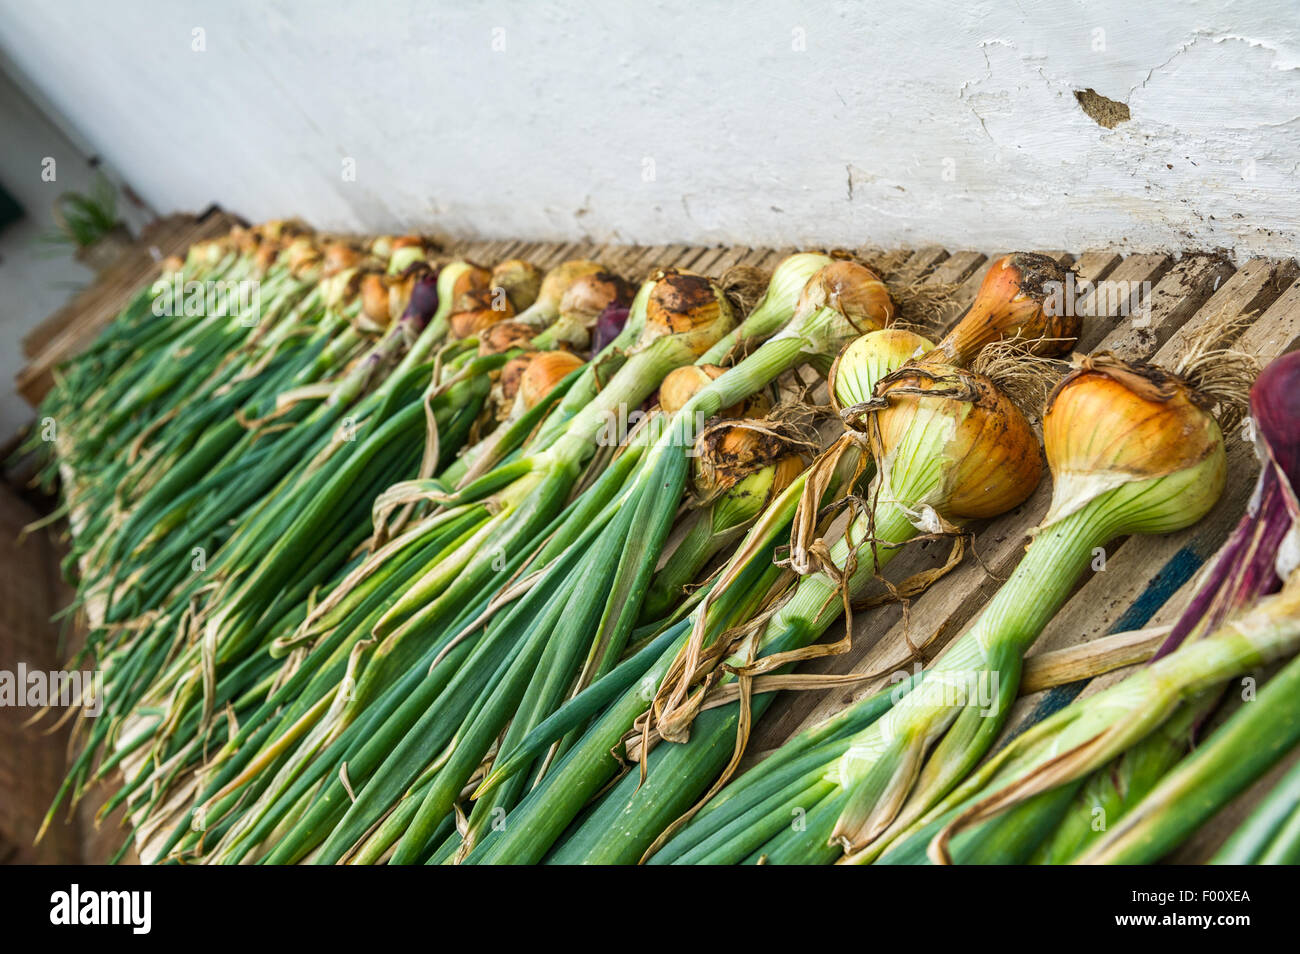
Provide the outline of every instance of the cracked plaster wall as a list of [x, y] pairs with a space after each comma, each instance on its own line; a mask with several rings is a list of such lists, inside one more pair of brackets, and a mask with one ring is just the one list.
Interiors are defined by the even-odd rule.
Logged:
[[[774, 244], [940, 243], [951, 248], [1041, 247], [1226, 248], [1238, 254], [1294, 254], [1300, 227], [1300, 5], [1293, 0], [1134, 2], [815, 3], [811, 2], [465, 3], [454, 6], [392, 0], [360, 8], [343, 0], [200, 3], [0, 0], [0, 47], [70, 122], [156, 209], [199, 208], [214, 200], [252, 219], [296, 213], [321, 226], [373, 230], [424, 227], [455, 235], [615, 241]], [[1131, 119], [1106, 130], [1084, 113], [1074, 93], [1085, 88], [1130, 107]]]

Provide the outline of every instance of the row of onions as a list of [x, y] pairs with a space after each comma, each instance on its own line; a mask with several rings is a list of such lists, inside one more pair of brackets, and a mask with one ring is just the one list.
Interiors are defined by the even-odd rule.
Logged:
[[[488, 268], [448, 258], [418, 238], [343, 239], [273, 222], [194, 247], [157, 287], [142, 290], [93, 347], [66, 367], [41, 413], [60, 434], [45, 477], [63, 472], [79, 595], [101, 618], [83, 653], [106, 673], [104, 716], [77, 719], [75, 761], [52, 813], [119, 771], [126, 778], [101, 813], [127, 806], [126, 835], [147, 860], [180, 863], [996, 863], [1159, 860], [1300, 740], [1295, 662], [1272, 674], [1256, 700], [1235, 707], [1224, 688], [1236, 676], [1294, 655], [1300, 637], [1295, 355], [1274, 362], [1254, 387], [1251, 412], [1264, 466], [1253, 505], [1155, 660], [1121, 682], [1068, 706], [995, 751], [1018, 693], [1024, 655], [1071, 594], [1097, 548], [1126, 535], [1174, 533], [1215, 507], [1226, 479], [1224, 420], [1241, 408], [1240, 359], [1206, 347], [1166, 370], [1101, 353], [1067, 362], [1080, 322], [1050, 307], [1067, 274], [1056, 260], [1021, 252], [997, 260], [961, 321], [931, 341], [911, 292], [844, 254], [793, 253], [766, 276], [741, 267], [716, 278], [665, 267], [633, 285], [593, 261], [568, 261], [545, 274], [517, 259]], [[1025, 504], [1044, 475], [1038, 417], [1054, 492], [1017, 569], [961, 637], [928, 667], [807, 730], [741, 773], [750, 732], [779, 692], [844, 684], [797, 671], [800, 662], [847, 649], [854, 605], [913, 597], [961, 560], [972, 525]], [[1294, 771], [1219, 853], [1227, 861], [1295, 860], [1300, 841]], [[156, 308], [174, 287], [257, 280], [258, 307]], [[951, 540], [948, 563], [899, 582], [885, 575], [892, 559], [918, 540]], [[790, 387], [799, 367], [826, 377], [829, 409]], [[1024, 381], [1059, 378], [1043, 402]], [[822, 639], [845, 616], [845, 636]]]

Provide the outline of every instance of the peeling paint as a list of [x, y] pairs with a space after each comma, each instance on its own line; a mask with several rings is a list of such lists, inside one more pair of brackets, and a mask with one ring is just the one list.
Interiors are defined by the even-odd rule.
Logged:
[[[608, 241], [855, 245], [930, 242], [956, 249], [1043, 245], [1147, 250], [1201, 246], [1249, 254], [1294, 254], [1300, 235], [1300, 23], [1293, 0], [1227, 5], [1211, 0], [1137, 7], [1127, 0], [1014, 4], [917, 0], [882, 15], [869, 5], [791, 6], [782, 0], [753, 0], [742, 17], [685, 0], [654, 0], [581, 10], [548, 1], [429, 9], [415, 0], [393, 0], [371, 15], [342, 0], [320, 0], [309, 16], [288, 0], [234, 0], [219, 7], [182, 2], [106, 6], [89, 0], [46, 5], [0, 0], [0, 46], [87, 139], [158, 209], [201, 208], [214, 200], [254, 220], [294, 212], [324, 227], [347, 229], [421, 225], [448, 234]], [[1130, 108], [1130, 120], [1103, 129], [1081, 109], [1074, 93], [1087, 90]], [[356, 158], [357, 182], [339, 177], [339, 154]], [[208, 52], [189, 50], [190, 29], [202, 22]]]

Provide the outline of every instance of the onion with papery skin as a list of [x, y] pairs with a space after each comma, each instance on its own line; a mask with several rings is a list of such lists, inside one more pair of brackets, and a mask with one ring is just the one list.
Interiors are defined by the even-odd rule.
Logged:
[[1050, 257], [1034, 253], [1013, 253], [998, 259], [991, 266], [970, 309], [960, 322], [938, 345], [934, 352], [920, 360], [968, 366], [986, 345], [996, 341], [1017, 338], [1024, 340], [1034, 354], [1049, 356], [1069, 353], [1078, 336], [1082, 320], [1068, 304], [1057, 303], [1067, 284], [1068, 269]]
[[521, 377], [518, 390], [525, 407], [532, 408], [572, 372], [583, 365], [582, 359], [570, 352], [560, 351], [538, 352], [532, 357]]
[[314, 241], [309, 238], [301, 237], [290, 242], [283, 252], [283, 260], [288, 266], [293, 275], [301, 279], [307, 276], [310, 271], [321, 266], [323, 261], [323, 254]]
[[440, 297], [438, 289], [438, 276], [431, 270], [427, 270], [413, 277], [407, 301], [402, 313], [402, 318], [415, 318], [422, 328], [434, 315], [440, 306]]
[[659, 404], [663, 411], [670, 414], [675, 414], [697, 393], [712, 380], [720, 376], [726, 370], [716, 365], [689, 365], [674, 370], [665, 377], [659, 389]]
[[413, 264], [424, 261], [428, 258], [429, 252], [423, 240], [416, 236], [403, 236], [393, 241], [388, 263], [387, 272], [391, 275], [399, 275], [407, 271]]
[[543, 279], [535, 301], [526, 309], [519, 314], [519, 320], [540, 329], [547, 326], [558, 317], [560, 305], [565, 294], [574, 281], [585, 275], [604, 271], [604, 267], [593, 260], [580, 260], [567, 261], [549, 271]]
[[[675, 414], [693, 397], [710, 382], [725, 373], [727, 369], [716, 365], [686, 365], [675, 370], [665, 377], [659, 391], [659, 404], [664, 413]], [[760, 418], [772, 409], [772, 401], [767, 391], [761, 391], [719, 412], [718, 416], [724, 418]]]
[[491, 272], [490, 287], [502, 289], [517, 314], [529, 308], [537, 299], [542, 281], [542, 271], [534, 265], [519, 259], [511, 259], [497, 264]]
[[1176, 478], [1179, 493], [1163, 507], [1144, 504], [1140, 522], [1126, 524], [1123, 532], [1167, 533], [1197, 520], [1221, 494], [1226, 474], [1222, 432], [1210, 412], [1211, 402], [1185, 382], [1163, 369], [1139, 363], [1130, 364], [1104, 353], [1080, 359], [1079, 367], [1059, 383], [1048, 400], [1042, 425], [1054, 476], [1053, 501], [1040, 530], [1078, 511], [1106, 491], [1127, 485], [1140, 495], [1153, 479]]
[[592, 329], [599, 318], [608, 307], [628, 307], [632, 298], [632, 289], [623, 279], [608, 272], [602, 271], [579, 276], [569, 287], [560, 304], [558, 318], [538, 336], [537, 346], [547, 348], [568, 346], [578, 350], [586, 350], [590, 342]]
[[829, 309], [839, 314], [848, 325], [860, 334], [875, 330], [889, 324], [894, 314], [894, 306], [884, 282], [869, 269], [853, 261], [835, 261], [815, 273], [802, 290], [796, 310], [796, 316], [818, 309]]
[[497, 383], [500, 397], [497, 409], [497, 418], [502, 418], [509, 413], [510, 407], [519, 391], [522, 378], [536, 356], [536, 352], [513, 357], [503, 366]]
[[798, 477], [805, 467], [803, 458], [796, 454], [787, 454], [738, 478], [728, 486], [719, 488], [717, 499], [713, 501], [712, 527], [715, 534], [731, 531], [752, 522], [768, 505]]
[[484, 287], [461, 293], [453, 306], [453, 312], [450, 321], [453, 335], [459, 338], [467, 338], [484, 331], [491, 326], [514, 317], [513, 307], [508, 298], [495, 289]]
[[[911, 510], [934, 511], [949, 521], [977, 519], [1001, 514], [1024, 501], [1042, 478], [1042, 463], [1036, 436], [1024, 415], [1014, 411], [1014, 404], [984, 376], [963, 369], [945, 368], [940, 375], [919, 369], [902, 368], [876, 389], [886, 406], [874, 413], [874, 425], [867, 430], [871, 451], [884, 482], [881, 492], [886, 498], [905, 502]], [[934, 533], [942, 524], [926, 525]]]
[[696, 354], [703, 354], [717, 339], [717, 328], [730, 325], [733, 319], [730, 305], [721, 291], [702, 275], [669, 269], [655, 282], [647, 301], [645, 326], [635, 349], [647, 347], [663, 337], [672, 336]]
[[437, 278], [441, 276], [423, 258], [412, 262], [400, 274], [390, 274], [387, 278], [389, 293], [389, 314], [402, 316], [407, 312], [407, 308], [417, 283], [430, 276]]
[[[779, 460], [791, 457], [792, 445], [774, 428], [765, 427], [763, 420], [743, 419], [734, 423], [711, 427], [697, 439], [692, 482], [695, 494], [700, 500], [712, 500], [731, 490], [751, 476], [769, 467]], [[781, 486], [782, 490], [802, 469], [802, 464], [795, 455], [798, 465]]]
[[479, 334], [479, 355], [500, 354], [515, 348], [529, 348], [536, 331], [530, 327], [513, 320], [506, 320], [491, 324]]
[[348, 269], [353, 268], [360, 264], [364, 257], [362, 253], [349, 243], [336, 241], [328, 244], [324, 251], [322, 267], [324, 276], [329, 277]]
[[362, 309], [367, 318], [380, 325], [386, 325], [391, 318], [388, 282], [384, 275], [372, 272], [364, 275], [361, 279], [360, 290], [362, 298]]

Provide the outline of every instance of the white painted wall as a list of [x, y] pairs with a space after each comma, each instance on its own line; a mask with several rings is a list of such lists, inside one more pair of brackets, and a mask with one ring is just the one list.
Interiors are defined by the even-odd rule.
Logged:
[[[75, 143], [3, 72], [7, 65], [0, 54], [0, 181], [25, 210], [25, 217], [0, 231], [0, 445], [32, 419], [32, 410], [15, 390], [15, 378], [25, 364], [21, 341], [30, 329], [65, 303], [72, 293], [94, 281], [94, 272], [75, 261], [71, 249], [52, 248], [38, 240], [54, 226], [53, 203], [58, 195], [67, 191], [88, 191], [96, 174], [85, 146]], [[151, 217], [147, 210], [137, 208], [119, 195], [118, 213], [134, 231]], [[41, 177], [45, 158], [54, 159], [53, 181]], [[104, 170], [112, 182], [117, 178], [113, 172]]]
[[[1294, 253], [1300, 229], [1300, 7], [1295, 0], [1092, 0], [851, 3], [671, 0], [595, 3], [227, 0], [219, 5], [177, 0], [134, 2], [0, 0], [0, 46], [156, 209], [197, 209], [214, 200], [252, 219], [297, 213], [322, 226], [365, 229], [424, 227], [462, 236], [792, 244], [939, 243], [952, 247], [1228, 247], [1239, 254]], [[1088, 87], [1131, 106], [1132, 120], [1108, 131], [1084, 115], [1072, 93]], [[343, 181], [344, 159], [355, 160], [356, 181]]]

